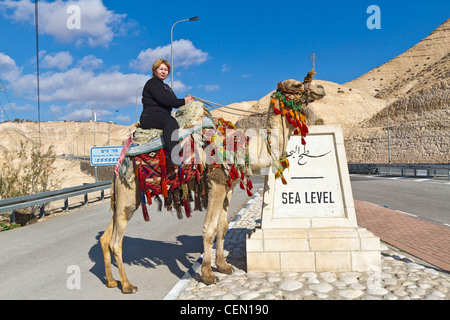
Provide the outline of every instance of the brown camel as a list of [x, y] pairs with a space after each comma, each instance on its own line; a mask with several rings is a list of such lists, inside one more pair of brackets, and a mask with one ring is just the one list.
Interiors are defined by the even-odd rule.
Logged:
[[[228, 228], [227, 214], [229, 205], [236, 181], [229, 187], [223, 170], [219, 168], [212, 170], [206, 170], [209, 194], [209, 200], [203, 230], [204, 255], [201, 270], [201, 279], [206, 284], [214, 284], [217, 280], [211, 269], [211, 257], [214, 240], [216, 241], [216, 258], [215, 262], [218, 272], [229, 274], [233, 273], [233, 268], [225, 261], [224, 252], [224, 238]], [[112, 252], [116, 260], [120, 275], [123, 293], [133, 293], [137, 291], [137, 287], [132, 285], [126, 277], [122, 259], [122, 242], [128, 221], [140, 205], [139, 186], [137, 179], [133, 177], [131, 185], [125, 182], [123, 178], [114, 178], [111, 189], [111, 208], [114, 214], [100, 241], [104, 256], [107, 287], [117, 287], [117, 282], [113, 279], [111, 269], [111, 257], [110, 252]], [[281, 147], [280, 150], [272, 150], [272, 159], [279, 159], [279, 156], [285, 154], [288, 138], [295, 128], [282, 114], [278, 114], [270, 107], [267, 114], [267, 131], [274, 143]], [[304, 82], [294, 80], [288, 80], [278, 83], [278, 91], [287, 92], [291, 95], [299, 94], [298, 96], [304, 106], [308, 103], [322, 98], [326, 95], [322, 86], [312, 86], [309, 73]], [[255, 172], [263, 167], [267, 167], [271, 164], [259, 161], [251, 161], [251, 170]], [[258, 151], [266, 148], [260, 146], [253, 149], [255, 154], [251, 158], [257, 160], [259, 159]], [[279, 108], [279, 101], [275, 106]], [[250, 145], [252, 140], [250, 136]]]

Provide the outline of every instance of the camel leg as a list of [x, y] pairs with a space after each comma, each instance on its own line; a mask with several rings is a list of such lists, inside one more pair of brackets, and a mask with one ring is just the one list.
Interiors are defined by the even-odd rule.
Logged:
[[218, 280], [212, 272], [211, 263], [211, 256], [215, 235], [217, 230], [218, 220], [222, 211], [223, 204], [226, 193], [226, 185], [221, 185], [215, 182], [210, 182], [209, 201], [203, 231], [203, 236], [204, 252], [201, 270], [201, 278], [204, 283], [209, 285], [214, 283]]
[[224, 255], [224, 239], [229, 226], [228, 221], [228, 210], [231, 199], [233, 192], [233, 188], [227, 188], [226, 196], [224, 200], [222, 208], [218, 221], [217, 231], [216, 238], [216, 262], [217, 270], [222, 273], [229, 274], [233, 273], [233, 267], [227, 263], [226, 263]]
[[127, 224], [132, 215], [127, 215], [124, 209], [120, 214], [116, 213], [114, 216], [114, 224], [112, 237], [110, 245], [111, 250], [117, 263], [121, 280], [122, 288], [122, 293], [126, 294], [133, 293], [137, 292], [137, 287], [132, 285], [129, 281], [126, 275], [123, 263], [122, 254], [122, 244]]
[[122, 243], [127, 224], [140, 204], [139, 191], [136, 183], [129, 187], [120, 179], [115, 178], [111, 190], [111, 208], [114, 213], [112, 218], [108, 226], [100, 239], [102, 250], [104, 255], [106, 284], [110, 288], [119, 286], [113, 278], [111, 270], [111, 256], [110, 252], [112, 252], [117, 263], [121, 279], [122, 289], [122, 293], [133, 293], [137, 291], [137, 287], [131, 285], [126, 276], [123, 264], [122, 255]]
[[104, 258], [105, 270], [106, 286], [109, 288], [113, 288], [118, 286], [117, 282], [113, 279], [111, 268], [111, 257], [109, 245], [112, 237], [112, 233], [113, 229], [114, 219], [112, 218], [108, 226], [103, 234], [100, 238], [100, 241], [103, 253]]

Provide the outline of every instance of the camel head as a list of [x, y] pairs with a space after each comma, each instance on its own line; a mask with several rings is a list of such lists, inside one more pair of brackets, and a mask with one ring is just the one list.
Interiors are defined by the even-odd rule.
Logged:
[[313, 102], [317, 100], [319, 100], [325, 97], [326, 94], [323, 86], [319, 84], [313, 85], [315, 84], [309, 84], [309, 88], [307, 90], [307, 95], [308, 102]]
[[308, 74], [305, 78], [303, 82], [292, 79], [286, 80], [277, 84], [278, 91], [284, 92], [288, 92], [292, 94], [303, 93], [308, 103], [311, 102], [322, 99], [326, 95], [323, 86], [317, 84], [317, 85], [313, 84], [312, 75], [313, 77], [313, 72], [308, 72]]
[[277, 89], [280, 91], [301, 92], [305, 90], [305, 88], [303, 82], [292, 79], [288, 79], [290, 80], [286, 80], [277, 84]]

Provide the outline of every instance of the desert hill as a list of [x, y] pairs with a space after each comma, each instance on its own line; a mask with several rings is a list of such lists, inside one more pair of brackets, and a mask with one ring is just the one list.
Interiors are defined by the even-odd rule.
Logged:
[[[389, 106], [388, 110], [384, 108], [371, 117], [364, 120], [346, 135], [346, 146], [349, 162], [388, 162], [387, 115], [389, 111], [389, 123], [391, 142], [391, 154], [393, 163], [450, 163], [450, 49], [450, 18], [428, 36], [410, 49], [392, 60], [354, 80], [346, 83], [363, 91], [372, 92], [377, 88], [387, 93]], [[385, 94], [379, 93], [375, 96], [385, 100]]]
[[[388, 95], [391, 102], [404, 98], [406, 94], [412, 93], [427, 87], [431, 84], [437, 81], [449, 78], [449, 70], [448, 57], [450, 53], [450, 18], [443, 23], [428, 36], [408, 50], [391, 60], [380, 66], [375, 68], [356, 79], [345, 84], [366, 92], [375, 93], [375, 89], [384, 90]], [[385, 96], [377, 94], [382, 98]]]
[[[385, 103], [380, 99], [376, 98], [368, 93], [353, 88], [345, 84], [341, 85], [329, 81], [319, 80], [315, 80], [314, 83], [322, 85], [325, 89], [326, 95], [322, 100], [316, 101], [309, 105], [308, 120], [310, 124], [341, 124], [347, 128], [373, 116], [385, 107]], [[249, 110], [258, 113], [266, 112], [268, 108], [271, 95], [275, 90], [266, 95], [258, 101], [249, 104], [249, 102], [236, 103], [229, 106], [237, 107], [244, 110]], [[217, 117], [230, 118], [229, 111], [222, 108], [211, 112], [213, 116]], [[248, 113], [241, 113], [241, 116], [233, 115], [233, 120], [239, 120], [248, 116]], [[235, 111], [231, 110], [231, 112], [240, 113]], [[276, 82], [273, 87], [276, 88]]]
[[[82, 156], [88, 156], [92, 146], [108, 146], [108, 129], [109, 131], [110, 146], [122, 145], [122, 142], [134, 131], [133, 126], [127, 127], [114, 124], [109, 124], [105, 122], [83, 122], [65, 121], [63, 122], [41, 122], [40, 127], [40, 138], [42, 146], [48, 146], [53, 145], [56, 155], [67, 154], [72, 154]], [[7, 122], [0, 124], [3, 138], [0, 144], [0, 151], [13, 148], [20, 145], [20, 141], [32, 143], [38, 143], [39, 137], [39, 126], [37, 122], [25, 121], [21, 122]]]
[[[54, 153], [58, 156], [64, 155], [85, 156], [90, 156], [90, 148], [94, 146], [94, 138], [95, 140], [95, 146], [108, 146], [108, 131], [109, 133], [109, 145], [114, 146], [120, 146], [134, 130], [134, 125], [128, 127], [104, 122], [81, 122], [65, 121], [63, 122], [41, 122], [40, 127], [40, 137], [42, 149], [45, 153], [49, 146], [53, 147]], [[5, 161], [10, 161], [13, 159], [4, 159], [4, 151], [7, 150], [14, 156], [14, 150], [18, 149], [21, 142], [31, 145], [37, 145], [39, 140], [39, 127], [37, 122], [24, 121], [22, 122], [10, 122], [0, 123], [0, 131], [2, 134], [2, 138], [0, 142], [0, 165]], [[60, 182], [60, 187], [62, 188], [80, 185], [84, 183], [92, 183], [96, 180], [91, 176], [84, 173], [80, 170], [80, 165], [79, 161], [67, 159], [57, 159], [53, 165], [54, 169], [54, 175]]]
[[[348, 162], [388, 162], [387, 113], [385, 94], [374, 91], [377, 89], [384, 91], [388, 97], [392, 163], [450, 163], [450, 133], [450, 18], [427, 37], [411, 48], [388, 62], [345, 84], [339, 84], [322, 80], [314, 81], [325, 88], [326, 94], [324, 99], [310, 104], [307, 115], [310, 124], [339, 124], [343, 126]], [[258, 112], [267, 111], [271, 92], [251, 106], [242, 104], [241, 108]], [[227, 117], [221, 110], [214, 110], [213, 115]]]

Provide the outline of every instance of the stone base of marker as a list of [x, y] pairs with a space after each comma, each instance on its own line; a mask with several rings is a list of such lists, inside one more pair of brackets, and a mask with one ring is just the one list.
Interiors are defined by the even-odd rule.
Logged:
[[300, 229], [258, 229], [248, 237], [246, 242], [247, 250], [247, 271], [276, 272], [343, 272], [354, 271], [361, 272], [381, 270], [380, 239], [364, 228], [322, 228]]
[[328, 126], [312, 126], [306, 139], [307, 145], [303, 147], [299, 136], [291, 136], [285, 151], [290, 164], [289, 170], [285, 170], [284, 174], [287, 184], [283, 185], [279, 179], [275, 179], [273, 174], [266, 175], [264, 190], [261, 227], [247, 237], [247, 271], [282, 272], [318, 272], [379, 271], [381, 266], [380, 239], [367, 230], [357, 225], [356, 217], [342, 131], [338, 124]]

